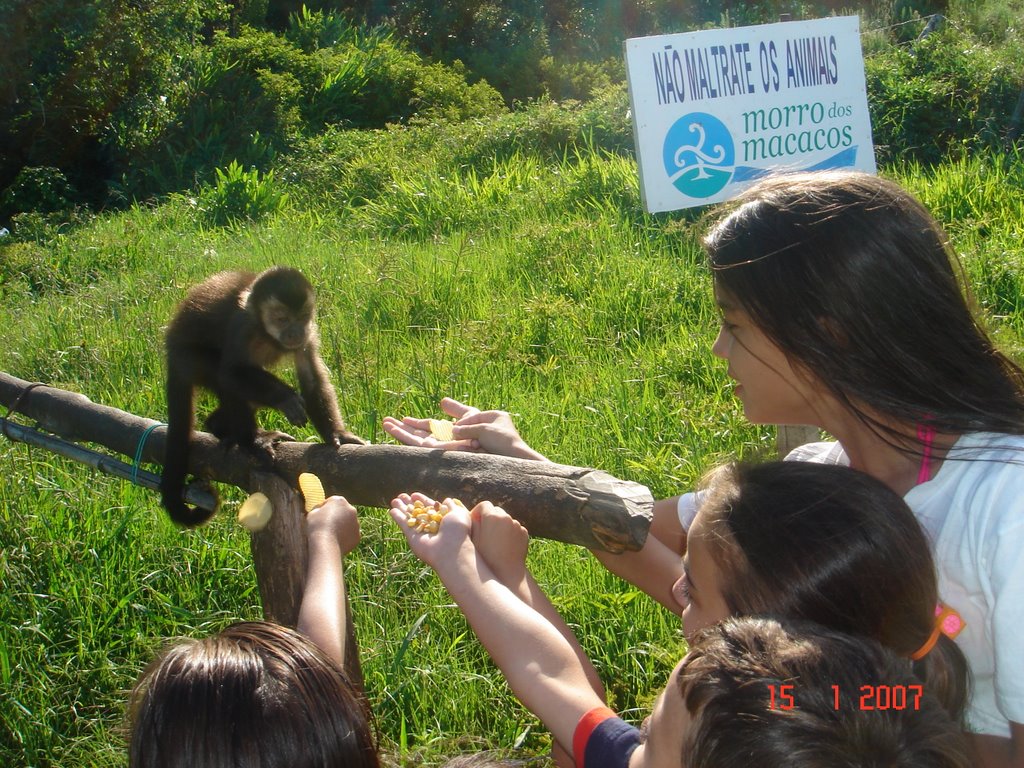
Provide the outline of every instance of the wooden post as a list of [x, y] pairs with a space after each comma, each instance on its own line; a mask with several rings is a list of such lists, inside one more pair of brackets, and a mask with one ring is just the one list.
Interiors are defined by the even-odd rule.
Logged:
[[1007, 135], [1006, 148], [1010, 149], [1016, 141], [1020, 134], [1021, 125], [1024, 120], [1024, 87], [1020, 93], [1013, 113], [1010, 120]]
[[271, 473], [253, 472], [255, 490], [266, 495], [272, 504], [273, 514], [265, 528], [251, 534], [250, 541], [264, 616], [268, 620], [292, 627], [297, 625], [300, 602], [304, 589], [308, 564], [308, 548], [302, 498], [279, 477]]
[[[307, 576], [309, 556], [303, 498], [277, 475], [265, 472], [253, 472], [253, 486], [268, 497], [273, 507], [273, 513], [266, 527], [251, 534], [251, 547], [264, 616], [267, 620], [293, 627], [297, 624], [300, 604]], [[346, 591], [345, 608], [346, 638], [345, 669], [353, 683], [362, 689], [364, 684], [350, 602]]]
[[816, 427], [800, 425], [780, 425], [777, 430], [777, 450], [779, 459], [783, 459], [794, 449], [802, 445], [821, 440], [820, 430]]

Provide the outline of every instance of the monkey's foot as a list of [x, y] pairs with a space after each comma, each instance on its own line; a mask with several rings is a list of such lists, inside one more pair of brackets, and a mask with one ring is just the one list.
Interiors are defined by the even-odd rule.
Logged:
[[276, 454], [275, 445], [282, 440], [275, 439], [267, 433], [261, 432], [251, 444], [245, 448], [256, 460], [268, 470], [272, 469]]
[[295, 442], [296, 438], [289, 434], [278, 430], [260, 430], [256, 440], [258, 442], [268, 442], [272, 445], [281, 442]]

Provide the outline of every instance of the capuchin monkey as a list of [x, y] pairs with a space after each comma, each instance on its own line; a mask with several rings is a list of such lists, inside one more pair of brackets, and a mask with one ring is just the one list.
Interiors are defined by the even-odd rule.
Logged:
[[[277, 408], [295, 426], [307, 424], [307, 414], [326, 445], [365, 444], [362, 439], [347, 430], [338, 409], [336, 395], [318, 350], [319, 339], [315, 318], [315, 291], [299, 270], [285, 267], [274, 267], [258, 274], [240, 271], [219, 272], [191, 289], [179, 306], [166, 331], [168, 422], [165, 459], [161, 485], [162, 504], [176, 523], [192, 527], [206, 522], [213, 514], [201, 508], [189, 508], [182, 499], [195, 414], [195, 388], [208, 388], [220, 402], [206, 420], [204, 426], [227, 446], [235, 445], [272, 456], [274, 441], [294, 439], [282, 432], [258, 432], [255, 415], [257, 407]], [[265, 369], [288, 357], [294, 361], [301, 395]]]

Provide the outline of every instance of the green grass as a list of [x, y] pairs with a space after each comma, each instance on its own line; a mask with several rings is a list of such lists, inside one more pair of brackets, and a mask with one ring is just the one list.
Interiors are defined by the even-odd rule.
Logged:
[[[323, 350], [350, 427], [376, 442], [385, 440], [379, 421], [386, 414], [439, 415], [437, 400], [444, 395], [512, 412], [529, 442], [556, 461], [598, 468], [648, 485], [657, 498], [690, 488], [703, 471], [724, 457], [772, 455], [774, 432], [744, 423], [721, 364], [709, 352], [717, 327], [710, 286], [697, 245], [700, 226], [696, 215], [643, 216], [632, 161], [583, 148], [557, 156], [520, 149], [487, 166], [440, 167], [435, 150], [450, 136], [422, 129], [382, 132], [358, 152], [327, 154], [303, 168], [335, 196], [312, 196], [294, 187], [283, 209], [254, 222], [213, 228], [187, 197], [102, 218], [44, 241], [0, 246], [0, 370], [84, 393], [96, 401], [160, 420], [165, 414], [160, 333], [186, 287], [217, 269], [290, 264], [303, 269], [319, 289]], [[14, 766], [123, 766], [123, 701], [138, 672], [165, 638], [214, 632], [229, 622], [260, 615], [246, 533], [226, 513], [196, 532], [175, 530], [151, 494], [39, 451], [0, 440], [0, 764]], [[383, 510], [362, 510], [363, 541], [346, 565], [366, 679], [387, 750], [408, 763], [438, 764], [451, 752], [495, 747], [523, 757], [544, 754], [548, 735], [514, 700], [433, 575], [413, 558]], [[539, 539], [531, 544], [530, 565], [578, 633], [608, 686], [612, 706], [638, 720], [682, 651], [677, 619], [610, 575], [581, 549]], [[980, 304], [1005, 347], [1017, 353], [1022, 333], [1020, 243], [1024, 237], [1020, 159], [990, 156], [924, 170], [913, 166], [885, 169], [923, 197], [948, 226]], [[373, 173], [391, 186], [360, 198], [369, 156], [381, 158]], [[285, 428], [279, 415], [266, 413], [263, 424]], [[238, 502], [238, 491], [221, 489], [228, 501]]]

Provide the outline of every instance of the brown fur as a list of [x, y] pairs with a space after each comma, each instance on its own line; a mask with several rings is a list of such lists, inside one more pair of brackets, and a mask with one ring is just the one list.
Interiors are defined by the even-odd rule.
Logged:
[[[166, 332], [168, 419], [168, 437], [161, 491], [163, 505], [178, 524], [193, 526], [205, 522], [212, 513], [187, 507], [181, 499], [188, 467], [188, 449], [194, 422], [194, 400], [196, 387], [208, 388], [219, 400], [218, 408], [206, 419], [206, 427], [225, 444], [273, 452], [268, 440], [258, 444], [255, 412], [260, 406], [279, 409], [294, 426], [307, 424], [307, 413], [324, 442], [335, 445], [366, 442], [347, 430], [337, 407], [336, 395], [319, 352], [319, 339], [315, 318], [315, 291], [299, 271], [290, 268], [275, 267], [259, 274], [239, 271], [219, 272], [187, 292]], [[266, 369], [289, 357], [294, 361], [301, 395]]]

